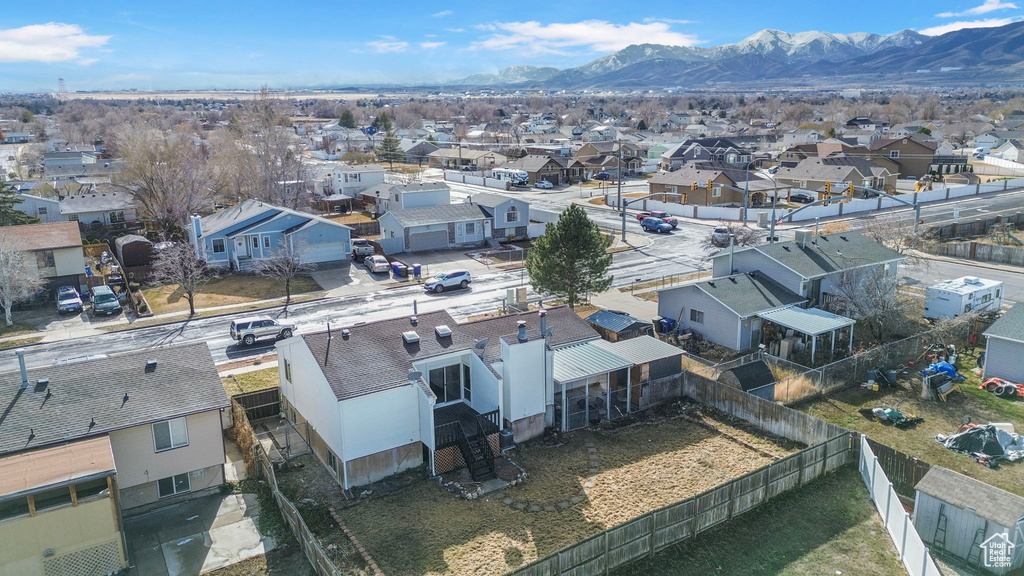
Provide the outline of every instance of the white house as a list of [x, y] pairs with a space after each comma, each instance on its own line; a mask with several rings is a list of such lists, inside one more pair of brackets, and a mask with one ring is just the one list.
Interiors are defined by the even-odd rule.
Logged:
[[385, 171], [381, 165], [374, 164], [356, 165], [338, 163], [332, 166], [328, 165], [321, 170], [320, 177], [314, 180], [314, 191], [318, 196], [329, 197], [336, 194], [354, 198], [364, 191], [375, 186], [383, 184]]
[[447, 183], [441, 182], [423, 182], [403, 185], [395, 184], [382, 184], [366, 190], [363, 194], [364, 198], [377, 203], [378, 212], [382, 213], [394, 210], [407, 210], [419, 208], [447, 205], [451, 203], [451, 190]]

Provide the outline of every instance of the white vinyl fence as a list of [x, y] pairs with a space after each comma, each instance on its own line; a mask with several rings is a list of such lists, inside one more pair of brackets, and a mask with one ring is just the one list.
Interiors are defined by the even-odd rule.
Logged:
[[905, 511], [893, 487], [868, 443], [866, 436], [861, 436], [860, 449], [859, 470], [873, 503], [878, 511], [907, 571], [910, 576], [942, 576], [930, 554], [916, 530], [910, 517]]

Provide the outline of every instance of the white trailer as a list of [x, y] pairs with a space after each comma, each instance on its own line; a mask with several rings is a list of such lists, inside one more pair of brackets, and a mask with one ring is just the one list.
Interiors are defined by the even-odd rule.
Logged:
[[513, 186], [527, 186], [529, 183], [529, 175], [526, 171], [514, 169], [497, 168], [491, 170], [491, 177], [498, 180], [510, 182]]
[[954, 318], [967, 313], [985, 311], [998, 311], [1002, 306], [1003, 282], [990, 280], [967, 276], [937, 284], [927, 289], [923, 317], [931, 319]]

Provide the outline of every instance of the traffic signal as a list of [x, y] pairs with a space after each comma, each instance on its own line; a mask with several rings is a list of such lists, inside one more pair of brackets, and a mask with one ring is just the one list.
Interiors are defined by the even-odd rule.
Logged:
[[695, 192], [698, 188], [698, 184], [696, 182], [692, 182], [691, 186], [691, 190]]
[[706, 186], [707, 190], [711, 190], [713, 187], [712, 179], [709, 178], [707, 181], [707, 185]]
[[826, 196], [830, 196], [831, 194], [831, 189], [832, 185], [831, 182], [827, 182], [824, 184], [824, 188]]
[[847, 189], [847, 194], [852, 197], [855, 193], [855, 187], [853, 183], [852, 182], [848, 184]]

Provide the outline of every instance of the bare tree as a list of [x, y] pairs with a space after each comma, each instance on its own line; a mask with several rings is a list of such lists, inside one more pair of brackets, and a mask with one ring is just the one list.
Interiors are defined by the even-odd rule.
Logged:
[[164, 284], [175, 284], [179, 285], [189, 304], [190, 316], [195, 316], [195, 297], [208, 280], [208, 271], [205, 261], [199, 259], [195, 249], [189, 242], [176, 242], [160, 252], [154, 264], [153, 281]]
[[6, 326], [13, 326], [12, 307], [16, 301], [31, 295], [40, 288], [42, 282], [36, 271], [27, 261], [26, 253], [19, 249], [20, 243], [16, 236], [9, 234], [8, 230], [0, 230], [0, 304], [4, 306]]
[[256, 273], [265, 276], [276, 278], [284, 284], [286, 295], [285, 305], [290, 303], [292, 281], [297, 277], [310, 271], [315, 267], [310, 263], [303, 260], [308, 251], [308, 245], [300, 240], [293, 240], [285, 238], [280, 241], [270, 257], [258, 261], [255, 266]]
[[132, 195], [143, 215], [156, 223], [162, 236], [177, 237], [187, 222], [190, 215], [211, 208], [215, 192], [212, 187], [213, 179], [204, 151], [195, 145], [191, 136], [186, 134], [173, 134], [165, 136], [157, 130], [125, 126], [117, 132], [118, 146], [122, 153], [124, 161], [124, 169], [114, 177], [113, 183], [116, 187]]
[[887, 212], [864, 220], [861, 231], [864, 235], [906, 257], [908, 262], [915, 264], [928, 261], [919, 258], [916, 248], [922, 238], [920, 233], [915, 234], [914, 227], [914, 215], [910, 212]]
[[[763, 231], [758, 229], [735, 224], [733, 225], [725, 225], [716, 227], [714, 231], [701, 240], [700, 246], [710, 257], [729, 249], [729, 241], [731, 237], [735, 247], [739, 248], [753, 246], [759, 244], [766, 235]], [[728, 236], [719, 231], [720, 228], [727, 228], [729, 231]]]
[[891, 333], [906, 322], [912, 312], [909, 300], [899, 296], [896, 290], [899, 282], [898, 275], [888, 270], [883, 266], [870, 266], [843, 270], [834, 286], [838, 295], [842, 297], [846, 309], [833, 310], [834, 312], [850, 314], [867, 326], [872, 336], [881, 342], [886, 333]]

